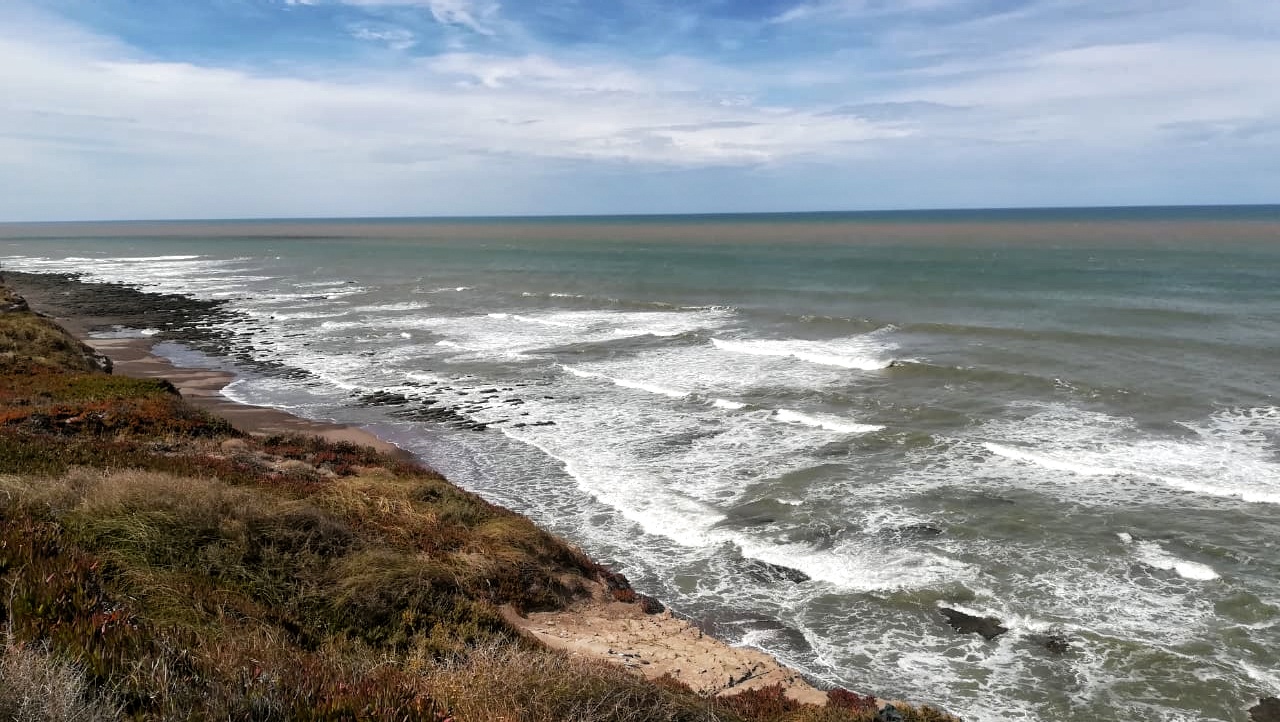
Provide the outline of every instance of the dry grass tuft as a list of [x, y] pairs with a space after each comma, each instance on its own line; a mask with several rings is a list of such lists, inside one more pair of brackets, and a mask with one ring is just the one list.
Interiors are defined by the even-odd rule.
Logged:
[[46, 650], [16, 643], [10, 638], [0, 649], [0, 719], [16, 722], [64, 722], [70, 720], [81, 722], [102, 722], [118, 719], [120, 710], [107, 702], [92, 686], [78, 669], [57, 659]]
[[618, 667], [574, 659], [566, 655], [508, 646], [485, 646], [475, 650], [465, 658], [428, 671], [425, 677], [435, 697], [461, 720], [507, 720], [511, 722], [547, 722], [567, 720], [578, 722], [724, 722], [737, 718], [717, 714], [711, 702], [683, 690], [648, 682]]

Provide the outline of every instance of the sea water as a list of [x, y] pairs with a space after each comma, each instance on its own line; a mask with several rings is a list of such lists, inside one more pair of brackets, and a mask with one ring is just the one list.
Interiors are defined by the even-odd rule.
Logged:
[[[227, 302], [226, 345], [197, 353], [171, 339], [158, 349], [180, 361], [229, 365], [240, 373], [226, 395], [307, 416], [370, 425], [465, 486], [536, 520], [626, 573], [635, 585], [736, 643], [756, 645], [825, 682], [944, 707], [972, 720], [1243, 720], [1256, 698], [1280, 691], [1280, 207], [658, 217], [285, 221], [0, 226], [0, 255], [6, 268], [59, 272]], [[948, 628], [940, 606], [998, 617], [1011, 631], [991, 641]], [[406, 417], [402, 412], [449, 406], [484, 432]], [[407, 405], [367, 407], [359, 398], [376, 390], [402, 394]], [[1045, 648], [1050, 635], [1069, 642], [1064, 654]]]

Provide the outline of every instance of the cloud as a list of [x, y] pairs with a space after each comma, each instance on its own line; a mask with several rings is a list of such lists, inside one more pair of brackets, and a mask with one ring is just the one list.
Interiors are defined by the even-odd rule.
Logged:
[[844, 116], [860, 118], [870, 121], [889, 122], [896, 122], [914, 120], [923, 120], [941, 115], [965, 111], [964, 107], [933, 102], [916, 100], [910, 101], [859, 103], [844, 105], [825, 111], [820, 115], [829, 116]]
[[781, 24], [819, 21], [828, 22], [835, 19], [882, 17], [897, 15], [916, 15], [923, 13], [942, 11], [952, 11], [973, 5], [973, 0], [820, 0], [816, 2], [800, 3], [768, 19], [771, 24]]
[[[325, 163], [371, 168], [403, 149], [407, 157], [471, 167], [494, 155], [532, 159], [591, 160], [684, 168], [726, 164], [748, 165], [839, 152], [840, 145], [902, 135], [902, 131], [855, 119], [827, 117], [811, 111], [730, 102], [681, 76], [693, 66], [678, 59], [665, 71], [643, 73], [615, 64], [569, 64], [539, 55], [446, 54], [424, 60], [408, 70], [364, 71], [354, 80], [314, 72], [304, 77], [133, 58], [125, 51], [90, 52], [42, 42], [38, 34], [0, 34], [0, 81], [7, 89], [6, 106], [0, 110], [0, 133], [52, 167], [97, 166], [97, 174], [113, 174], [124, 160], [137, 166], [166, 162], [194, 165], [239, 157], [249, 164]], [[409, 42], [409, 37], [388, 29], [356, 28], [358, 38], [383, 42]], [[113, 154], [110, 160], [79, 154], [89, 141]], [[38, 139], [23, 132], [37, 126], [44, 132]]]
[[356, 25], [351, 27], [351, 35], [360, 40], [383, 44], [394, 50], [405, 50], [412, 47], [416, 44], [416, 35], [407, 29], [396, 27], [379, 27], [368, 25]]
[[[530, 36], [495, 3], [415, 0], [344, 0], [371, 11], [340, 7], [324, 39], [382, 44], [406, 53], [276, 57], [255, 65], [229, 45], [224, 59], [149, 50], [42, 12], [19, 13], [0, 29], [0, 187], [0, 218], [78, 216], [269, 215], [657, 210], [707, 178], [729, 190], [703, 195], [707, 207], [748, 210], [816, 207], [983, 205], [1026, 203], [1169, 201], [1177, 198], [1263, 197], [1280, 187], [1280, 90], [1261, 69], [1280, 65], [1280, 43], [1234, 19], [1220, 20], [1182, 0], [1146, 14], [1114, 8], [1080, 16], [1067, 0], [1035, 0], [998, 15], [976, 14], [967, 0], [914, 0], [934, 8], [929, 22], [897, 13], [887, 2], [829, 2], [800, 5], [814, 15], [771, 24], [758, 19], [776, 49], [804, 43], [805, 49], [725, 56], [702, 47], [628, 46], [626, 42], [556, 43]], [[851, 29], [875, 26], [864, 44], [848, 44]], [[819, 30], [842, 36], [839, 48], [825, 49]], [[449, 50], [451, 40], [468, 41], [470, 52]], [[285, 22], [299, 14], [276, 5]], [[635, 178], [639, 194], [618, 178]]]
[[478, 34], [490, 36], [496, 34], [491, 24], [499, 12], [499, 4], [487, 0], [340, 0], [346, 4], [360, 6], [420, 6], [426, 8], [437, 22], [441, 24], [466, 28]]

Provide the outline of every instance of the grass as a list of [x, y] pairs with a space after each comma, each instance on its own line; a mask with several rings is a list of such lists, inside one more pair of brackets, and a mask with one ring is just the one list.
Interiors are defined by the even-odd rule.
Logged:
[[[101, 369], [101, 364], [95, 352], [68, 334], [59, 326], [48, 319], [28, 311], [14, 311], [0, 314], [0, 372], [9, 373], [22, 372], [35, 367], [88, 372]], [[7, 289], [0, 287], [0, 307], [12, 307], [16, 297]]]
[[[625, 596], [626, 581], [522, 517], [457, 488], [431, 470], [359, 446], [300, 436], [246, 437], [221, 420], [187, 406], [166, 382], [118, 378], [100, 372], [73, 339], [27, 311], [0, 315], [0, 459], [0, 718], [20, 720], [179, 719], [272, 720], [635, 720], [830, 722], [873, 719], [874, 707], [852, 693], [834, 693], [828, 706], [796, 705], [773, 688], [708, 700], [671, 679], [652, 683], [609, 664], [574, 660], [521, 637], [498, 610], [506, 604], [519, 613], [563, 608], [599, 584]], [[907, 720], [933, 720], [926, 711], [908, 710]]]

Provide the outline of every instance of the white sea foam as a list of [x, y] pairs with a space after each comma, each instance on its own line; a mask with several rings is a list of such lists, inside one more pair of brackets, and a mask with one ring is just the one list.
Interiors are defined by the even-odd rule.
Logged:
[[1120, 474], [1124, 472], [1113, 468], [1087, 465], [1032, 452], [1022, 449], [988, 442], [984, 442], [982, 446], [992, 453], [1014, 460], [1030, 463], [1043, 468], [1059, 471], [1066, 471], [1089, 476]]
[[934, 554], [923, 554], [852, 543], [843, 544], [830, 550], [821, 550], [801, 544], [776, 543], [740, 533], [718, 531], [718, 536], [734, 543], [745, 557], [801, 571], [811, 579], [845, 589], [865, 592], [922, 588], [970, 575], [973, 570], [969, 565]]
[[322, 311], [298, 312], [286, 313], [280, 312], [262, 313], [263, 317], [278, 321], [305, 320], [340, 318], [348, 315], [348, 310], [339, 310], [335, 311]]
[[1157, 569], [1176, 572], [1180, 576], [1186, 579], [1196, 581], [1210, 581], [1219, 578], [1219, 574], [1208, 565], [1179, 558], [1169, 553], [1157, 541], [1141, 541], [1134, 543], [1131, 535], [1122, 532], [1121, 539], [1127, 544], [1133, 544], [1135, 548], [1135, 557], [1142, 563]]
[[1168, 438], [1140, 432], [1131, 419], [1108, 416], [1059, 404], [1047, 404], [1039, 411], [1021, 420], [988, 422], [982, 430], [989, 437], [1002, 437], [1000, 442], [984, 441], [980, 445], [991, 453], [1032, 466], [1089, 477], [1118, 476], [1144, 482], [1152, 482], [1199, 495], [1238, 499], [1250, 503], [1280, 504], [1280, 465], [1269, 437], [1280, 432], [1280, 414], [1272, 407], [1220, 411], [1204, 421], [1182, 423], [1196, 435], [1190, 438]]
[[474, 290], [474, 288], [469, 286], [458, 286], [454, 287], [439, 287], [432, 289], [425, 289], [419, 286], [413, 290], [413, 293], [418, 294], [459, 293]]
[[395, 302], [397, 303], [375, 304], [365, 305], [354, 307], [352, 311], [367, 313], [382, 313], [419, 310], [430, 308], [431, 304], [424, 302]]
[[162, 332], [158, 329], [150, 328], [140, 329], [121, 327], [116, 327], [111, 330], [105, 331], [96, 331], [88, 334], [89, 338], [100, 339], [130, 339], [149, 338]]
[[655, 394], [679, 399], [688, 396], [688, 392], [672, 388], [629, 379], [615, 378], [562, 365], [562, 369], [571, 374], [580, 378], [590, 378], [603, 380], [620, 387], [644, 391]]
[[774, 418], [785, 423], [798, 424], [840, 433], [857, 434], [867, 433], [882, 430], [883, 426], [856, 423], [841, 419], [807, 414], [781, 408], [773, 413]]
[[767, 629], [753, 629], [747, 631], [737, 643], [731, 645], [737, 647], [746, 647], [758, 649], [766, 649], [766, 645], [773, 639], [777, 637], [777, 630]]
[[686, 547], [704, 547], [711, 543], [710, 530], [725, 517], [712, 508], [679, 494], [663, 493], [660, 480], [638, 478], [636, 472], [619, 467], [608, 457], [573, 456], [565, 455], [542, 439], [526, 437], [527, 441], [564, 465], [565, 470], [577, 483], [581, 489], [637, 524], [647, 533], [666, 538]]
[[605, 360], [574, 364], [581, 370], [618, 378], [624, 378], [691, 391], [713, 407], [729, 410], [740, 410], [736, 404], [754, 403], [782, 388], [805, 392], [847, 382], [844, 372], [835, 368], [793, 363], [785, 358], [727, 354], [722, 353], [709, 344], [692, 345], [679, 343], [614, 355]]
[[416, 328], [426, 329], [448, 338], [478, 357], [512, 358], [562, 346], [589, 343], [612, 342], [620, 339], [650, 335], [678, 334], [723, 324], [727, 316], [719, 312], [659, 312], [587, 311], [540, 313], [515, 313], [503, 311], [473, 316], [408, 317], [390, 318], [380, 321], [384, 326], [409, 330]]
[[525, 297], [563, 298], [581, 299], [587, 297], [582, 294], [576, 294], [557, 292], [542, 293], [528, 292], [522, 292], [520, 296]]
[[892, 347], [876, 338], [855, 338], [836, 341], [820, 342], [800, 340], [735, 340], [715, 338], [711, 342], [716, 348], [727, 352], [761, 356], [788, 357], [814, 364], [867, 371], [887, 368], [893, 360], [884, 356]]

